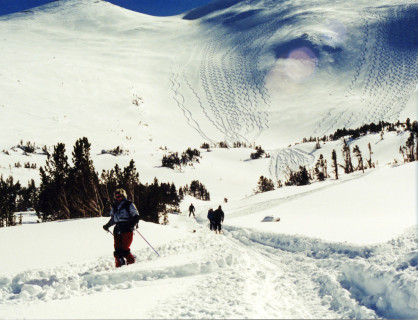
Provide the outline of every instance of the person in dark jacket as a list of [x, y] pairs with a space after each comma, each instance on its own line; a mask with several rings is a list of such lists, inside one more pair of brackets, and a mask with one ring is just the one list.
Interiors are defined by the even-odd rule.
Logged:
[[214, 212], [212, 208], [210, 208], [208, 212], [207, 218], [208, 218], [210, 224], [210, 228], [211, 232], [213, 230], [214, 232], [214, 219], [213, 221]]
[[191, 203], [189, 207], [189, 217], [190, 217], [192, 213], [195, 218], [195, 208], [192, 203]]
[[129, 250], [133, 240], [133, 232], [140, 218], [138, 211], [133, 203], [126, 199], [127, 195], [124, 189], [118, 188], [113, 195], [115, 200], [112, 206], [110, 213], [111, 218], [108, 223], [102, 227], [107, 231], [109, 231], [109, 227], [115, 225], [113, 232], [114, 238], [114, 249], [115, 265], [117, 268], [122, 266], [122, 265], [135, 263], [135, 258]]
[[214, 228], [215, 232], [217, 233], [221, 233], [222, 227], [222, 223], [224, 220], [224, 213], [222, 210], [221, 206], [219, 205], [218, 209], [215, 210], [213, 214]]

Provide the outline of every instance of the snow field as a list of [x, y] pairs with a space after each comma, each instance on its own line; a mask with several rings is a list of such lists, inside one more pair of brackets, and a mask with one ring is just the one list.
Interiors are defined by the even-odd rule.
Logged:
[[[24, 183], [31, 178], [39, 179], [39, 171], [13, 167], [14, 162], [44, 164], [45, 156], [38, 153], [27, 156], [11, 149], [21, 140], [49, 146], [64, 141], [69, 155], [75, 141], [85, 135], [92, 144], [92, 157], [98, 171], [112, 168], [117, 163], [122, 167], [134, 158], [142, 181], [174, 182], [178, 187], [199, 179], [212, 195], [207, 203], [187, 197], [181, 204], [182, 215], [171, 214], [168, 227], [141, 222], [139, 230], [160, 254], [159, 258], [136, 233], [132, 249], [139, 263], [114, 270], [112, 236], [102, 230], [105, 218], [27, 224], [0, 230], [0, 254], [6, 262], [0, 265], [0, 318], [295, 318], [417, 318], [417, 163], [401, 165], [398, 149], [408, 138], [406, 134], [369, 135], [348, 143], [359, 145], [365, 159], [370, 141], [377, 168], [302, 187], [289, 187], [254, 196], [253, 191], [261, 174], [282, 183], [288, 167], [297, 171], [300, 165], [313, 166], [321, 153], [327, 158], [330, 177], [331, 149], [341, 152], [341, 141], [328, 142], [315, 151], [314, 143], [291, 145], [305, 137], [327, 135], [342, 127], [355, 128], [367, 122], [416, 120], [417, 86], [417, 48], [413, 41], [418, 7], [409, 0], [382, 0], [376, 8], [367, 1], [316, 1], [315, 7], [302, 1], [275, 2], [270, 0], [222, 1], [194, 12], [200, 19], [184, 20], [179, 17], [157, 18], [129, 11], [102, 1], [63, 0], [32, 11], [0, 18], [0, 91], [0, 150], [10, 151], [10, 155], [0, 152], [0, 173]], [[271, 159], [249, 160], [250, 149], [215, 149], [203, 155], [200, 164], [175, 171], [160, 167], [163, 146], [176, 153], [205, 142], [225, 141], [255, 142], [271, 154]], [[224, 235], [216, 235], [207, 229], [206, 211], [221, 204], [226, 214]], [[129, 151], [121, 157], [99, 154], [118, 145]], [[196, 205], [196, 221], [185, 214], [191, 201]], [[281, 218], [280, 222], [261, 222], [266, 216]]]
[[[304, 287], [301, 282], [308, 280], [316, 285], [309, 290], [317, 289], [322, 303], [346, 318], [373, 318], [378, 316], [410, 318], [417, 314], [416, 276], [418, 254], [416, 237], [418, 229], [414, 227], [399, 237], [385, 244], [365, 246], [355, 246], [344, 243], [328, 243], [324, 241], [298, 236], [286, 236], [262, 232], [246, 231], [240, 228], [227, 228], [233, 237], [248, 246], [261, 248], [274, 257], [279, 257], [283, 265], [291, 265], [285, 272], [287, 279], [293, 272], [298, 278], [298, 290]], [[392, 256], [386, 255], [390, 251], [397, 252]], [[307, 279], [302, 279], [302, 275], [306, 275]], [[324, 313], [318, 318], [326, 317]]]
[[[32, 269], [0, 277], [1, 288], [0, 293], [4, 312], [28, 303], [28, 310], [46, 302], [55, 305], [57, 300], [65, 300], [69, 303], [78, 297], [93, 298], [96, 294], [126, 290], [136, 292], [141, 296], [144, 288], [182, 279], [189, 283], [187, 290], [165, 295], [166, 301], [156, 308], [148, 310], [147, 316], [154, 318], [194, 318], [200, 315], [210, 318], [248, 317], [255, 318], [299, 317], [304, 318], [332, 318], [338, 316], [360, 318], [389, 317], [393, 316], [412, 317], [417, 313], [415, 272], [417, 272], [416, 227], [410, 229], [403, 235], [383, 244], [362, 246], [343, 243], [332, 243], [300, 236], [289, 236], [253, 231], [244, 228], [227, 226], [223, 236], [208, 231], [205, 223], [195, 224], [193, 218], [178, 216], [173, 224], [182, 229], [184, 236], [175, 241], [163, 242], [155, 247], [160, 257], [148, 248], [133, 251], [139, 263], [114, 270], [110, 245], [106, 257], [83, 262], [66, 264], [52, 268]], [[104, 219], [96, 219], [96, 225], [99, 229]], [[150, 233], [151, 229], [143, 225], [142, 232]], [[142, 239], [135, 237], [134, 243], [138, 244]]]

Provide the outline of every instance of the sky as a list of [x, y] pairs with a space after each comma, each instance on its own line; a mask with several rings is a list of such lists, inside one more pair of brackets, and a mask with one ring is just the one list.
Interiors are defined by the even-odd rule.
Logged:
[[0, 3], [0, 15], [5, 15], [18, 12], [25, 10], [26, 10], [52, 2], [54, 2], [50, 0], [1, 0]]

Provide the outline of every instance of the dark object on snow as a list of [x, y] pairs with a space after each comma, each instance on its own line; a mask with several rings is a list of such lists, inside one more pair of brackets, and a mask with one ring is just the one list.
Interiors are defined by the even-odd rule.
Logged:
[[266, 216], [266, 218], [265, 216], [261, 222], [279, 222], [280, 220], [280, 218], [274, 218], [274, 216]]
[[189, 207], [189, 217], [190, 217], [192, 213], [195, 218], [195, 208], [192, 203]]
[[114, 248], [115, 266], [119, 267], [125, 264], [125, 258], [127, 264], [131, 264], [135, 262], [135, 258], [130, 251], [130, 246], [133, 240], [133, 231], [140, 219], [139, 214], [134, 204], [130, 201], [126, 199], [126, 191], [122, 189], [117, 189], [114, 194], [115, 201], [112, 207], [110, 214], [111, 218], [107, 224], [103, 226], [104, 230], [109, 231], [109, 227], [115, 225], [113, 234], [114, 236]]
[[207, 218], [208, 218], [210, 224], [210, 228], [211, 232], [213, 229], [213, 231], [215, 230], [214, 225], [214, 212], [212, 208], [210, 208], [208, 212]]
[[221, 206], [219, 206], [213, 213], [214, 229], [216, 233], [221, 233], [222, 225], [223, 220], [224, 222], [224, 213], [222, 210]]

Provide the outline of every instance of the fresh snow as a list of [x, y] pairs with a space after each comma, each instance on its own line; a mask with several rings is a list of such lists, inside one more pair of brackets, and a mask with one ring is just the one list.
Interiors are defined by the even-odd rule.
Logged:
[[[15, 168], [14, 163], [44, 165], [46, 157], [40, 149], [45, 145], [51, 150], [57, 142], [65, 142], [70, 160], [73, 143], [85, 135], [92, 144], [91, 155], [97, 171], [108, 170], [117, 163], [123, 168], [134, 158], [142, 182], [174, 182], [177, 188], [199, 179], [211, 193], [211, 202], [200, 201], [188, 196], [181, 202], [181, 213], [170, 213], [168, 226], [139, 221], [139, 231], [159, 253], [159, 257], [136, 232], [131, 250], [139, 258], [136, 264], [114, 269], [112, 236], [101, 228], [108, 217], [39, 223], [34, 211], [21, 212], [24, 225], [0, 229], [0, 318], [72, 319], [113, 318], [418, 318], [417, 162], [404, 164], [398, 148], [406, 142], [409, 134], [402, 132], [369, 135], [348, 141], [352, 149], [357, 144], [366, 160], [370, 143], [376, 168], [344, 175], [335, 180], [331, 167], [331, 151], [335, 149], [342, 164], [342, 141], [321, 143], [317, 150], [314, 142], [300, 143], [305, 138], [328, 135], [340, 128], [355, 128], [370, 122], [417, 120], [418, 49], [410, 39], [416, 36], [417, 4], [410, 0], [380, 1], [377, 6], [362, 0], [353, 2], [320, 0], [316, 2], [255, 0], [247, 1], [217, 0], [179, 16], [156, 17], [130, 11], [101, 0], [62, 0], [24, 12], [0, 17], [0, 174], [25, 184], [31, 179], [40, 182], [38, 169]], [[327, 161], [330, 179], [303, 187], [285, 187], [261, 194], [254, 193], [260, 175], [284, 182], [289, 169], [296, 170], [302, 165], [313, 168], [321, 153]], [[202, 149], [200, 162], [177, 171], [161, 167], [161, 157], [169, 152], [180, 152], [218, 141], [253, 143], [262, 146], [271, 158], [249, 159], [255, 148]], [[223, 236], [208, 231], [207, 210], [222, 205], [226, 216]], [[36, 153], [25, 155], [17, 146], [22, 141], [36, 143]], [[126, 151], [119, 157], [101, 153], [119, 146]], [[188, 207], [192, 201], [196, 208], [196, 218], [188, 217]]]

